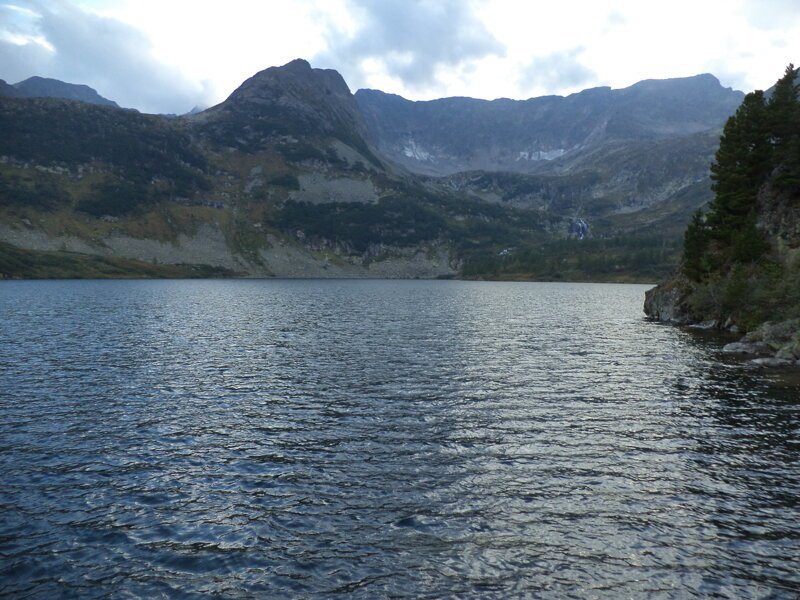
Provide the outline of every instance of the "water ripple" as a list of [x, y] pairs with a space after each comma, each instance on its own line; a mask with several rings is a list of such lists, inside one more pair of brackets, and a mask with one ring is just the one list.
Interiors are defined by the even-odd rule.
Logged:
[[722, 359], [717, 340], [646, 322], [640, 313], [644, 286], [449, 282], [256, 281], [86, 282], [0, 282], [0, 595], [15, 597], [191, 597], [208, 594], [230, 597], [576, 597], [796, 597], [800, 592], [800, 405], [797, 382]]

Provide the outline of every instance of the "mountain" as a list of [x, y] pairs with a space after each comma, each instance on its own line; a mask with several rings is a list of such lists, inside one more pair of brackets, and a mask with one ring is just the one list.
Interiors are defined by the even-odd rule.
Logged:
[[643, 81], [624, 89], [594, 88], [565, 97], [549, 96], [521, 101], [504, 99], [490, 101], [456, 97], [417, 103], [375, 90], [360, 90], [355, 94], [371, 136], [384, 156], [414, 173], [448, 178], [456, 189], [487, 201], [498, 201], [525, 208], [543, 209], [582, 219], [598, 234], [652, 230], [679, 235], [693, 210], [710, 200], [708, 172], [722, 124], [738, 105], [744, 94], [722, 86], [714, 76], [706, 74], [685, 78]]
[[[451, 99], [418, 104], [375, 92], [353, 94], [337, 71], [316, 69], [303, 59], [256, 73], [217, 106], [181, 117], [144, 115], [107, 106], [52, 98], [0, 97], [0, 208], [0, 255], [0, 271], [9, 276], [80, 276], [83, 272], [116, 273], [125, 268], [142, 276], [209, 273], [266, 276], [512, 277], [558, 279], [649, 280], [667, 273], [677, 258], [679, 233], [694, 209], [708, 201], [708, 166], [717, 143], [713, 128], [729, 94], [710, 76], [663, 82], [650, 81], [622, 90], [596, 89], [565, 98], [553, 97], [526, 101]], [[493, 169], [525, 162], [515, 170], [473, 170], [434, 176], [411, 172], [392, 155], [383, 132], [399, 131], [397, 123], [417, 121], [420, 106], [432, 121], [420, 122], [419, 140], [437, 137], [459, 155], [450, 167], [474, 167], [473, 158], [482, 154]], [[376, 123], [378, 111], [363, 100], [370, 95], [399, 107], [382, 115], [386, 123]], [[562, 156], [530, 154], [564, 148]], [[529, 149], [528, 159], [518, 161], [521, 145]], [[110, 260], [126, 260], [124, 268]]]
[[615, 90], [605, 87], [586, 90], [566, 97], [550, 96], [520, 101], [503, 99], [489, 101], [466, 98], [453, 98], [416, 102], [374, 90], [359, 90], [355, 97], [365, 116], [366, 123], [380, 150], [388, 157], [414, 172], [433, 175], [444, 175], [473, 170], [535, 172], [564, 170], [587, 153], [610, 142], [625, 140], [654, 140], [685, 136], [718, 129], [741, 102], [743, 94], [721, 86], [714, 76], [706, 74], [688, 78], [643, 81], [624, 89]]
[[[101, 96], [93, 89], [85, 85], [70, 84], [59, 80], [35, 76], [10, 86], [2, 82], [0, 86], [0, 96], [10, 96], [34, 98], [57, 98], [77, 101], [106, 106], [119, 107], [116, 103]], [[9, 93], [8, 87], [12, 87], [17, 93]]]
[[124, 268], [142, 276], [209, 273], [259, 276], [420, 277], [452, 276], [484, 252], [495, 253], [523, 239], [548, 240], [568, 230], [569, 222], [555, 215], [495, 205], [460, 195], [439, 182], [418, 178], [396, 169], [375, 152], [355, 100], [336, 71], [314, 69], [300, 59], [281, 67], [266, 69], [246, 81], [222, 103], [197, 114], [172, 118], [50, 98], [0, 98], [0, 158], [0, 258], [0, 271], [9, 276], [79, 276], [85, 273], [118, 273], [122, 266], [108, 261], [125, 260]]
[[244, 82], [224, 102], [201, 113], [194, 119], [209, 138], [221, 145], [233, 142], [238, 149], [255, 151], [265, 148], [278, 136], [302, 136], [307, 139], [332, 138], [358, 149], [376, 161], [366, 141], [367, 132], [358, 107], [346, 83], [339, 73], [333, 70], [313, 69], [306, 60], [297, 59], [281, 67], [273, 67], [260, 72]]

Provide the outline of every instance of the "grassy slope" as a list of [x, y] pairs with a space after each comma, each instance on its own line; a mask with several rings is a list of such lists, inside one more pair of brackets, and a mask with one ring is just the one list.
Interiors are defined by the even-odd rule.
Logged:
[[188, 278], [231, 277], [238, 274], [230, 270], [206, 265], [158, 265], [136, 260], [111, 257], [106, 257], [59, 251], [37, 251], [21, 250], [8, 244], [0, 242], [0, 278], [7, 279], [23, 278], [27, 279], [100, 278]]

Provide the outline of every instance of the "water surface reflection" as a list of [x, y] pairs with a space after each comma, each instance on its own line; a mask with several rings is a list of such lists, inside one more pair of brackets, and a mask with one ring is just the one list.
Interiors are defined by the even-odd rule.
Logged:
[[717, 342], [642, 320], [643, 286], [444, 282], [306, 281], [6, 282], [0, 284], [0, 510], [1, 593], [11, 595], [149, 596], [212, 593], [235, 597], [351, 594], [363, 596], [664, 596], [794, 597], [800, 590], [797, 557], [800, 553], [797, 385], [776, 385], [767, 373], [721, 361]]

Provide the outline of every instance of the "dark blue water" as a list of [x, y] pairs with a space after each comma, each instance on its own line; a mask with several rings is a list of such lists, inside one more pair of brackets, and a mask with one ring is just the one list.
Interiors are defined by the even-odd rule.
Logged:
[[716, 341], [642, 320], [643, 286], [453, 282], [265, 281], [0, 282], [0, 595], [12, 597], [333, 597], [651, 597], [794, 598], [800, 593], [800, 399], [792, 378], [723, 361]]

